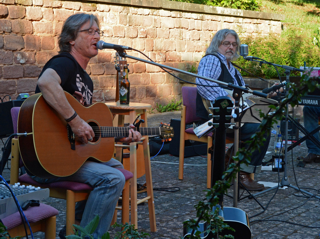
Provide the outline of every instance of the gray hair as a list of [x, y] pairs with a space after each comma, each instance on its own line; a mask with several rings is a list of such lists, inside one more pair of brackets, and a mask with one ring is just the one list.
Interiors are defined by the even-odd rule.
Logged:
[[234, 36], [238, 45], [234, 56], [232, 60], [236, 60], [239, 56], [240, 42], [240, 40], [237, 33], [233, 30], [229, 29], [221, 29], [223, 30], [219, 30], [214, 36], [209, 46], [206, 51], [206, 54], [212, 54], [220, 52], [218, 50], [219, 47], [227, 36], [228, 35], [230, 34]]
[[64, 52], [70, 52], [71, 50], [71, 46], [69, 42], [75, 40], [77, 36], [79, 30], [82, 26], [84, 24], [89, 21], [90, 21], [90, 27], [96, 22], [99, 27], [99, 22], [96, 16], [95, 16], [91, 14], [79, 13], [81, 14], [75, 14], [69, 17], [68, 18], [63, 25], [61, 33], [59, 37], [59, 42], [58, 40], [60, 50], [59, 53]]

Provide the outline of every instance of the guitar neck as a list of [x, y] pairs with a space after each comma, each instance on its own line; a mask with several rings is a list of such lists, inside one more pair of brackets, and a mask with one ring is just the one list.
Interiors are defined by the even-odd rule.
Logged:
[[[128, 137], [129, 135], [129, 130], [132, 129], [137, 130], [136, 128], [122, 127], [109, 127], [103, 126], [105, 127], [100, 127], [101, 133], [101, 137]], [[141, 135], [147, 136], [154, 135], [160, 135], [160, 127], [154, 127], [152, 128], [139, 128], [139, 133], [140, 131]]]

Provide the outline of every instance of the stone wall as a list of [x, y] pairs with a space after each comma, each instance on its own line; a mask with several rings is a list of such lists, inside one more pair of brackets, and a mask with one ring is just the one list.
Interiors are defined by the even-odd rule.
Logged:
[[[20, 93], [34, 93], [37, 78], [47, 60], [58, 52], [57, 40], [63, 23], [69, 15], [80, 12], [85, 12], [97, 15], [105, 35], [102, 40], [111, 43], [129, 46], [141, 51], [157, 62], [172, 66], [184, 70], [188, 70], [199, 62], [214, 33], [223, 28], [231, 28], [241, 32], [245, 35], [280, 33], [282, 16], [274, 14], [238, 10], [159, 0], [132, 1], [128, 0], [117, 1], [107, 0], [91, 3], [68, 1], [36, 0], [0, 0], [0, 96], [11, 95], [13, 99]], [[181, 83], [158, 67], [128, 59], [130, 71], [129, 79], [131, 83], [131, 96], [133, 102], [146, 102], [155, 106], [156, 103], [166, 104], [172, 99], [180, 99]], [[95, 101], [113, 101], [115, 96], [116, 72], [114, 66], [115, 50], [103, 50], [94, 58], [90, 62], [86, 70], [91, 76], [94, 82], [95, 90]], [[129, 55], [144, 58], [141, 54], [134, 51], [127, 51]], [[180, 74], [178, 75], [186, 79], [191, 79]]]

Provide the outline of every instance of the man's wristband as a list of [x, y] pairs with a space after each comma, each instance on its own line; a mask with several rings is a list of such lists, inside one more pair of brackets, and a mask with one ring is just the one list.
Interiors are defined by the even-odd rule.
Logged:
[[78, 114], [75, 112], [74, 113], [70, 118], [64, 120], [67, 122], [68, 123], [74, 119]]

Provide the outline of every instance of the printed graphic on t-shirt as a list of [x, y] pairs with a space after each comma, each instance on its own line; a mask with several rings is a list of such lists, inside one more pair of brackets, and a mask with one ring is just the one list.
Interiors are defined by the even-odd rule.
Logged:
[[77, 73], [76, 82], [77, 87], [79, 91], [80, 93], [81, 91], [84, 101], [85, 101], [85, 105], [90, 105], [91, 99], [93, 94], [90, 89], [89, 89], [87, 85], [84, 84], [80, 75], [78, 74]]

